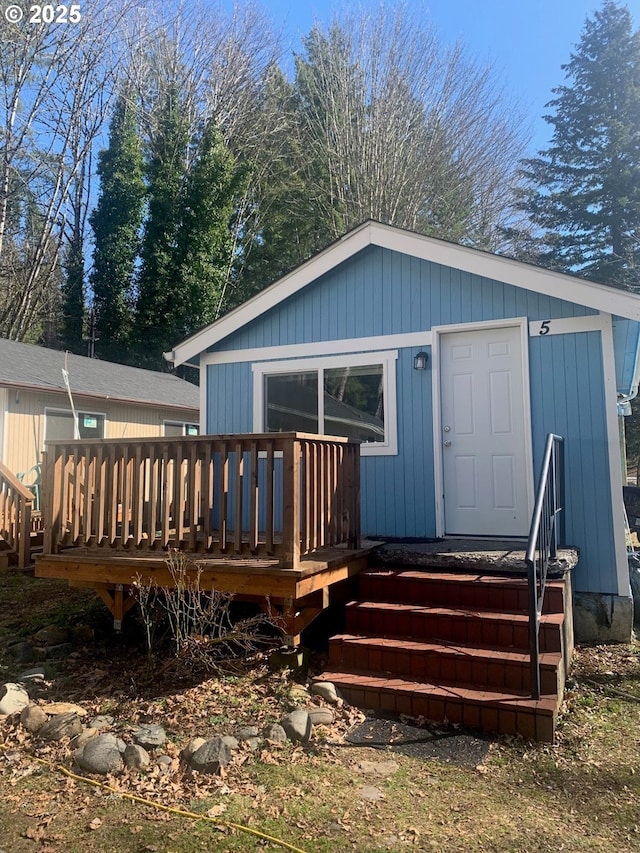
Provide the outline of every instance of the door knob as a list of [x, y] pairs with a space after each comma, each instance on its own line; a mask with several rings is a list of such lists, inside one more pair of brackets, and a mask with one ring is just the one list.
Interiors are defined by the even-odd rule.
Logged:
[[443, 431], [448, 433], [449, 432], [451, 431], [451, 427], [447, 425], [443, 427]]
[[448, 440], [444, 442], [444, 446], [446, 447], [450, 447], [452, 444], [453, 443], [449, 440]]

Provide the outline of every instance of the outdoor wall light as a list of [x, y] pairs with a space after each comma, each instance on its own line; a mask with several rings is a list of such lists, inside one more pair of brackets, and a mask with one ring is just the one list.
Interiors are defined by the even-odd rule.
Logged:
[[428, 362], [428, 354], [424, 351], [419, 351], [414, 357], [414, 370], [426, 370]]

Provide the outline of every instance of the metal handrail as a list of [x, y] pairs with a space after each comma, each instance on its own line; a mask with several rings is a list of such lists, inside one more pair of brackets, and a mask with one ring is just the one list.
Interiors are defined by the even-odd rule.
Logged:
[[528, 571], [531, 684], [531, 691], [533, 699], [539, 699], [541, 694], [539, 639], [539, 629], [543, 605], [547, 575], [550, 562], [556, 558], [559, 541], [559, 518], [564, 506], [563, 458], [562, 454], [563, 438], [550, 432], [547, 437], [530, 530], [525, 559]]

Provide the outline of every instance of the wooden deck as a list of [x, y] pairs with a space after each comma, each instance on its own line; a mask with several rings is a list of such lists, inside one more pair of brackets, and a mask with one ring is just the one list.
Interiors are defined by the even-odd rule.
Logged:
[[330, 589], [365, 567], [370, 543], [360, 543], [359, 445], [346, 439], [297, 433], [154, 439], [49, 442], [46, 449], [42, 486], [44, 530], [43, 555], [36, 559], [36, 576], [63, 578], [71, 584], [94, 588], [111, 610], [117, 627], [136, 600], [128, 593], [136, 579], [162, 587], [173, 585], [167, 562], [170, 553], [177, 550], [199, 566], [201, 589], [214, 588], [277, 610], [288, 643], [298, 643], [302, 629], [330, 602]]
[[[251, 601], [272, 612], [283, 629], [285, 643], [292, 646], [299, 644], [301, 631], [333, 601], [334, 587], [367, 567], [369, 551], [377, 544], [364, 541], [358, 549], [339, 547], [328, 548], [302, 558], [297, 569], [282, 568], [276, 558], [245, 557], [229, 558], [184, 554], [201, 569], [199, 581], [202, 591], [214, 589], [233, 594], [235, 600]], [[113, 614], [115, 627], [120, 628], [123, 617], [137, 602], [131, 592], [135, 582], [171, 587], [173, 581], [166, 557], [116, 553], [106, 555], [88, 551], [83, 548], [72, 548], [60, 554], [40, 556], [36, 560], [36, 576], [66, 579], [71, 586], [94, 588]]]

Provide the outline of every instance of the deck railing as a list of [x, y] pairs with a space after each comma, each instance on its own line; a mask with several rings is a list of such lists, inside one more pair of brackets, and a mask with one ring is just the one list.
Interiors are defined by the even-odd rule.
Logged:
[[556, 558], [560, 535], [560, 515], [564, 507], [563, 480], [562, 437], [549, 433], [547, 437], [525, 559], [528, 568], [529, 584], [529, 616], [531, 679], [531, 690], [533, 698], [539, 699], [541, 690], [539, 654], [539, 628], [543, 608], [546, 582], [550, 562]]
[[155, 439], [72, 441], [48, 441], [43, 471], [44, 554], [55, 554], [65, 547], [78, 546], [93, 550], [161, 551], [176, 547], [189, 553], [234, 556], [278, 556], [282, 567], [298, 568], [301, 557], [324, 547], [345, 544], [353, 548], [359, 545], [359, 444], [345, 439], [296, 433], [275, 433]]
[[0, 539], [7, 543], [9, 550], [17, 554], [17, 562], [18, 568], [24, 568], [30, 564], [30, 545], [32, 525], [32, 513], [33, 495], [31, 491], [20, 483], [16, 476], [0, 462]]

